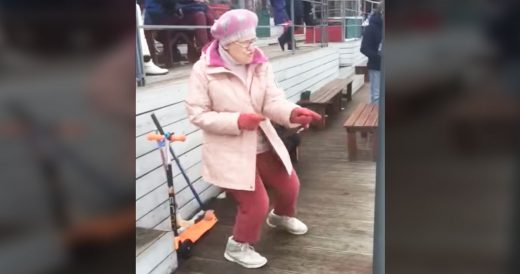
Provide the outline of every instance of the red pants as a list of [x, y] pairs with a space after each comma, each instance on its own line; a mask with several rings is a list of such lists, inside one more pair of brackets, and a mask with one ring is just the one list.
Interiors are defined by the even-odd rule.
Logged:
[[[181, 19], [175, 16], [171, 16], [169, 24], [174, 25], [183, 25], [206, 26], [212, 26], [214, 22], [214, 18], [210, 13], [200, 12], [194, 12], [185, 14]], [[195, 35], [195, 39], [197, 43], [197, 46], [202, 48], [204, 46], [213, 39], [209, 29], [195, 29], [194, 31]]]
[[235, 241], [246, 243], [254, 243], [258, 241], [260, 237], [261, 228], [265, 221], [269, 210], [269, 198], [265, 186], [269, 186], [274, 192], [274, 210], [275, 214], [285, 216], [294, 216], [296, 212], [296, 206], [300, 183], [295, 171], [293, 170], [291, 175], [288, 175], [281, 161], [274, 151], [269, 151], [257, 155], [256, 164], [256, 169], [255, 191], [248, 191], [227, 189], [226, 191], [233, 197], [237, 204], [237, 214], [233, 231], [233, 237]]

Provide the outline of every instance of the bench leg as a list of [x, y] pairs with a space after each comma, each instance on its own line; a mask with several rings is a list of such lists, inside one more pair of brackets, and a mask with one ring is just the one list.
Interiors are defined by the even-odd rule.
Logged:
[[340, 91], [334, 98], [333, 100], [335, 101], [333, 102], [334, 108], [334, 112], [341, 112], [342, 108], [341, 98], [342, 96]]
[[339, 93], [333, 97], [330, 101], [331, 104], [327, 105], [326, 109], [326, 113], [333, 114], [337, 114], [335, 113], [341, 112], [341, 93]]
[[350, 82], [347, 86], [347, 102], [353, 101], [352, 100], [352, 82]]
[[320, 106], [313, 107], [314, 111], [321, 115], [322, 117], [321, 121], [311, 123], [312, 126], [318, 129], [323, 129], [326, 125], [326, 106], [318, 105]]
[[347, 129], [347, 142], [348, 156], [350, 161], [352, 161], [356, 160], [357, 154], [357, 149], [356, 132], [353, 130], [351, 130]]

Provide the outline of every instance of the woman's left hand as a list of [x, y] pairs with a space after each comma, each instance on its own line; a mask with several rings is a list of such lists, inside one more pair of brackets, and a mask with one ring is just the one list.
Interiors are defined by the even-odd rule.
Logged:
[[313, 121], [318, 121], [322, 119], [321, 115], [309, 109], [305, 108], [298, 107], [298, 108], [293, 109], [290, 116], [290, 122], [300, 124], [306, 127]]

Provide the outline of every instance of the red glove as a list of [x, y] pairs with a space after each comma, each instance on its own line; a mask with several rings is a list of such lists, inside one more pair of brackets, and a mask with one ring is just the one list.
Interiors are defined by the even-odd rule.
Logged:
[[321, 115], [317, 113], [306, 108], [303, 108], [299, 107], [294, 109], [293, 109], [290, 116], [290, 122], [300, 124], [304, 126], [307, 126], [310, 122], [314, 121], [318, 121], [322, 119]]
[[254, 113], [241, 113], [238, 119], [238, 125], [239, 129], [248, 130], [255, 130], [257, 129], [260, 122], [265, 120], [265, 118], [261, 115]]

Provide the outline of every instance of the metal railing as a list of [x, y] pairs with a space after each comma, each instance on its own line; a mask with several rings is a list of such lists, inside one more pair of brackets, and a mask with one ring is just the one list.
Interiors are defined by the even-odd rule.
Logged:
[[[363, 12], [361, 6], [362, 0], [301, 0], [307, 2], [314, 4], [314, 15], [319, 17], [318, 24], [314, 26], [298, 25], [294, 24], [295, 18], [294, 0], [290, 0], [290, 16], [292, 24], [290, 26], [292, 32], [292, 45], [291, 54], [295, 55], [295, 27], [309, 27], [314, 28], [313, 31], [316, 34], [315, 30], [319, 28], [320, 39], [319, 40], [320, 47], [327, 47], [329, 42], [328, 31], [329, 22], [337, 21], [341, 21], [341, 35], [342, 39], [346, 38], [345, 30], [347, 26], [346, 21], [348, 11], [350, 15], [354, 14], [361, 17], [364, 13], [365, 7], [367, 0], [363, 0]], [[208, 29], [212, 26], [180, 25], [139, 25], [139, 14], [136, 10], [136, 82], [138, 86], [145, 86], [145, 75], [141, 41], [139, 37], [139, 29], [150, 30], [185, 30]], [[238, 1], [240, 7], [245, 7], [245, 0]], [[267, 25], [260, 25], [256, 28], [270, 28], [273, 26]], [[380, 2], [368, 1], [372, 6]], [[359, 25], [347, 25], [351, 27], [362, 27]], [[316, 35], [314, 36], [314, 42], [316, 42]], [[315, 10], [319, 8], [318, 12]], [[156, 49], [149, 49], [151, 51]]]

